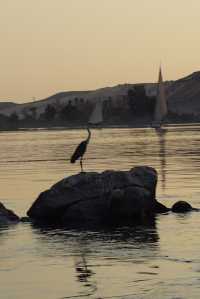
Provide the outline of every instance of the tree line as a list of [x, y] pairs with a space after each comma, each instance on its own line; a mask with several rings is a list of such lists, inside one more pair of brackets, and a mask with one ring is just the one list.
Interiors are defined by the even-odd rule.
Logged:
[[[22, 110], [22, 116], [20, 116], [15, 112], [8, 116], [0, 114], [0, 129], [15, 129], [25, 127], [36, 127], [71, 126], [78, 126], [85, 125], [88, 121], [94, 107], [94, 104], [81, 98], [75, 98], [72, 103], [70, 99], [67, 104], [61, 104], [58, 102], [46, 105], [43, 112], [38, 115], [37, 107], [32, 106], [31, 108]], [[103, 100], [103, 116], [105, 124], [127, 124], [141, 121], [152, 122], [155, 108], [156, 98], [148, 96], [146, 93], [144, 85], [135, 85], [134, 87], [128, 90], [126, 94], [122, 96], [121, 106], [114, 105], [116, 99], [110, 96]], [[169, 111], [168, 118], [175, 121], [181, 116]], [[194, 115], [182, 115], [181, 119], [187, 121], [193, 119]]]

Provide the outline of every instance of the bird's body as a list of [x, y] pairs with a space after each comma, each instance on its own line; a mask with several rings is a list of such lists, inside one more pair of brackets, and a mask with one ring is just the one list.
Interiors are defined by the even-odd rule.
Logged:
[[87, 149], [87, 146], [89, 142], [91, 136], [91, 132], [90, 132], [89, 128], [87, 128], [88, 132], [88, 138], [80, 143], [73, 154], [70, 161], [71, 163], [75, 163], [77, 159], [78, 160], [80, 158], [81, 171], [83, 171], [83, 157]]
[[78, 160], [81, 156], [82, 157], [86, 151], [87, 147], [87, 141], [85, 140], [81, 142], [76, 149], [72, 156], [70, 161], [72, 162], [70, 163], [75, 163], [77, 159]]

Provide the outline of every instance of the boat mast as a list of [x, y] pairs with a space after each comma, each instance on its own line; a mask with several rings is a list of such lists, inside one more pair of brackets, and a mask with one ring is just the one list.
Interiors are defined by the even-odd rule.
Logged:
[[163, 80], [161, 67], [160, 65], [159, 74], [157, 89], [157, 95], [156, 102], [155, 113], [154, 118], [156, 122], [162, 122], [163, 119], [167, 113], [167, 105], [166, 101], [164, 85]]

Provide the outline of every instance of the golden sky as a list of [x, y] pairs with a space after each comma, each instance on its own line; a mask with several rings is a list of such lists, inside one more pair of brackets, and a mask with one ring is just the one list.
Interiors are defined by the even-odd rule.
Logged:
[[60, 91], [77, 90], [85, 90], [125, 83], [148, 82], [157, 82], [159, 63], [162, 62], [163, 73], [164, 79], [177, 79], [199, 69], [200, 51], [200, 0], [76, 0], [0, 0], [0, 45], [1, 49], [0, 56], [0, 101], [10, 100], [18, 102], [24, 102], [32, 100], [32, 98], [41, 99]]

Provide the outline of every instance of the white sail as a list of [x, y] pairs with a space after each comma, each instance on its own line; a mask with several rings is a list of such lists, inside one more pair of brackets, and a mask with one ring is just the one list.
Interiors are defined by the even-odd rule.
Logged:
[[100, 101], [98, 101], [95, 106], [93, 111], [91, 115], [88, 123], [93, 125], [97, 125], [103, 122], [103, 115], [102, 102]]
[[165, 95], [165, 91], [163, 81], [161, 68], [160, 67], [159, 73], [158, 86], [157, 90], [157, 94], [155, 110], [154, 119], [156, 123], [160, 123], [161, 126], [162, 119], [163, 120], [167, 113], [167, 104]]

